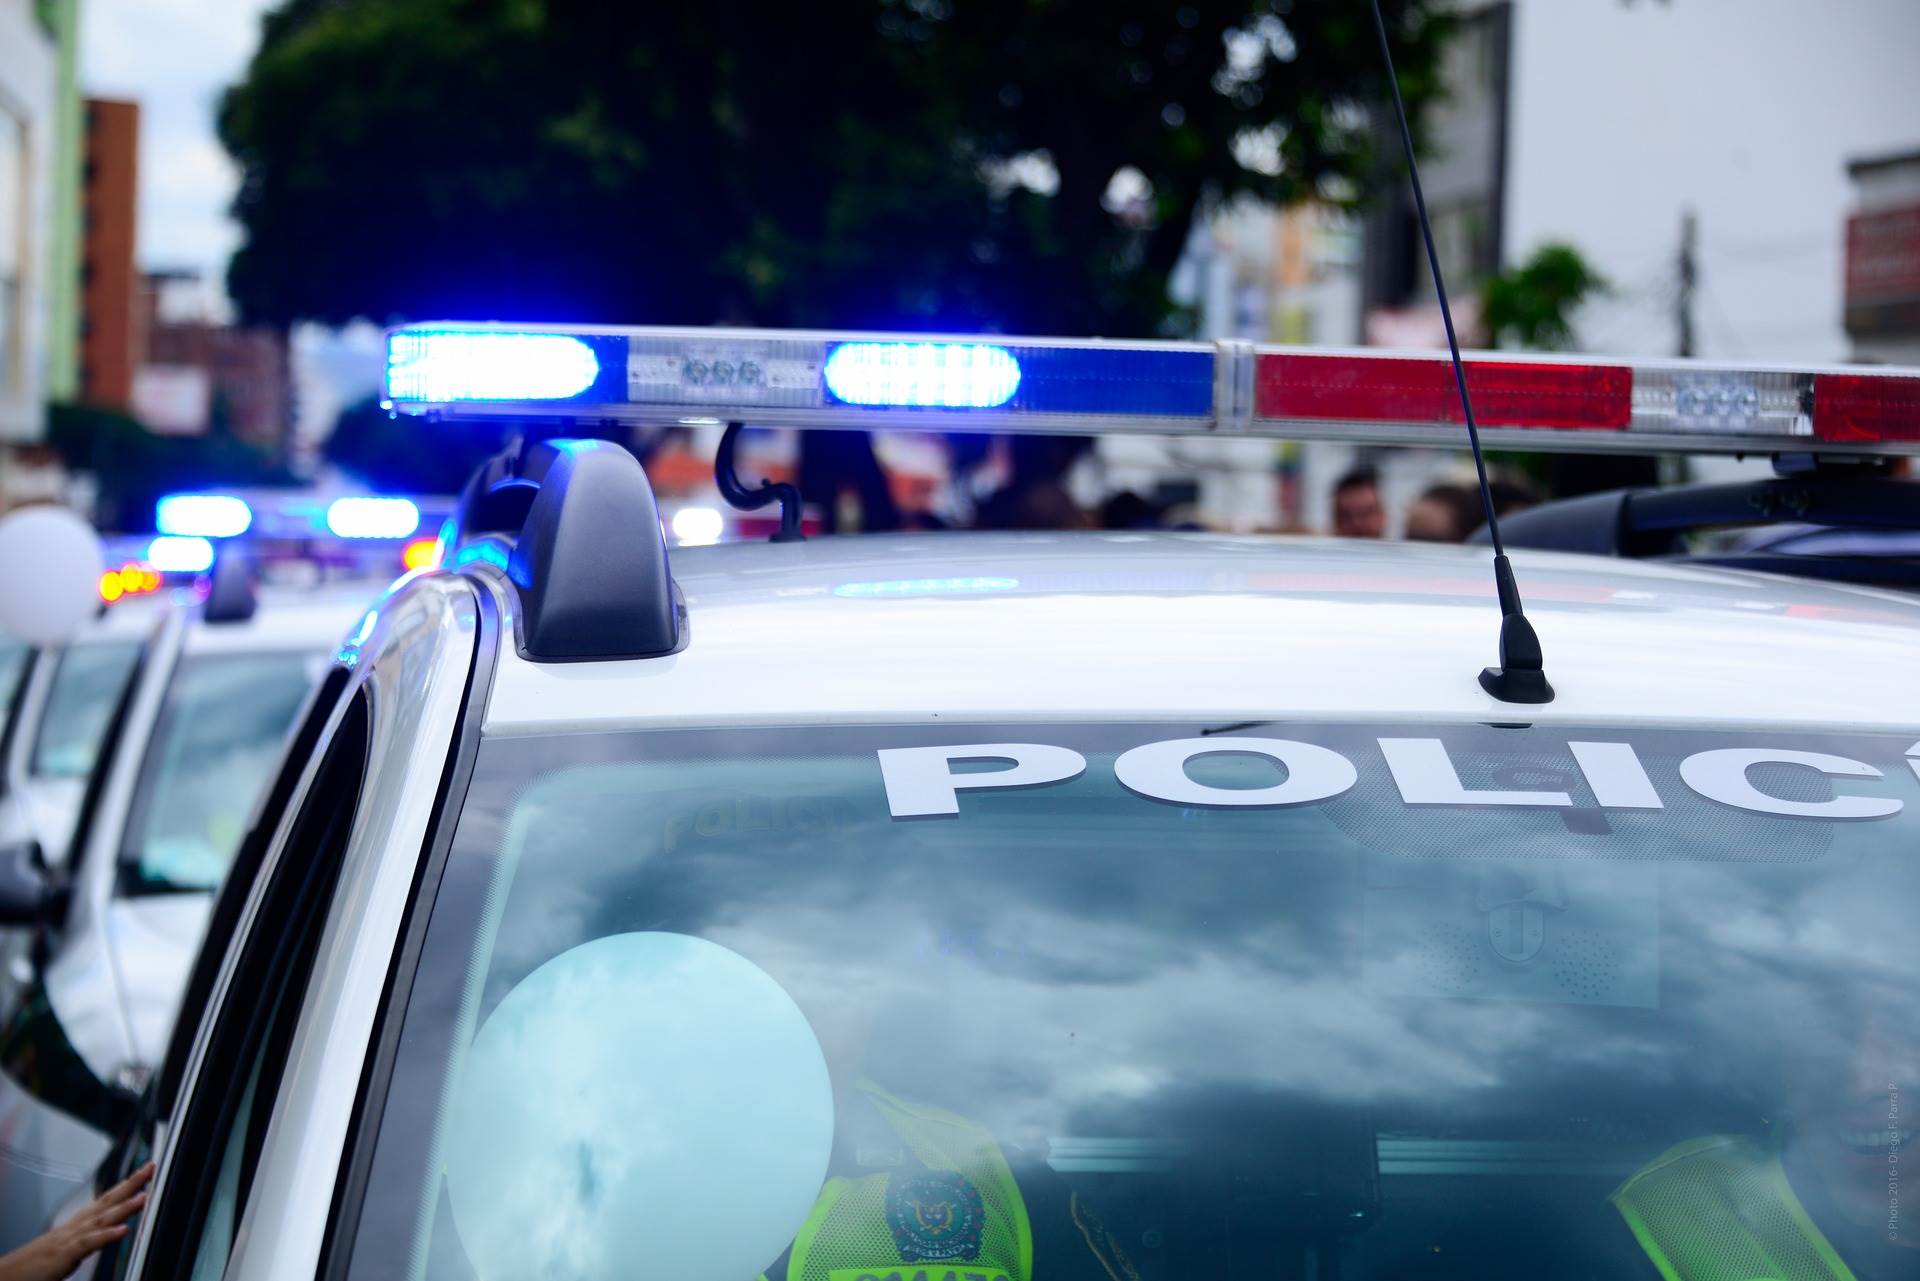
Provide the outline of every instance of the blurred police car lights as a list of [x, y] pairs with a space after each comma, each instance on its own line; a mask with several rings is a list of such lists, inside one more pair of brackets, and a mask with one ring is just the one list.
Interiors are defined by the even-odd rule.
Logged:
[[420, 519], [419, 506], [409, 499], [394, 497], [350, 496], [334, 500], [327, 509], [326, 518], [327, 529], [337, 537], [359, 539], [408, 539], [418, 530]]
[[[1457, 444], [1461, 409], [1446, 353], [1259, 346], [1235, 339], [1208, 343], [716, 329], [435, 326], [397, 328], [389, 334], [388, 406], [396, 411], [454, 416], [592, 416], [636, 422], [743, 421], [770, 427], [932, 430], [952, 429], [1100, 434], [1236, 435], [1378, 444]], [[1480, 425], [1494, 445], [1551, 451], [1920, 452], [1920, 370], [1739, 366], [1668, 360], [1625, 361], [1472, 353], [1464, 365]], [[516, 393], [516, 374], [497, 368], [469, 381], [414, 377], [423, 343], [483, 337], [514, 343], [546, 338], [596, 358], [567, 378], [528, 377]]]
[[155, 506], [155, 528], [162, 535], [214, 538], [230, 537], [245, 533], [253, 524], [253, 513], [248, 503], [236, 496], [215, 494], [173, 494], [161, 498]]
[[208, 538], [198, 536], [162, 535], [152, 540], [147, 549], [146, 561], [153, 569], [165, 573], [201, 573], [210, 569], [214, 559], [214, 545]]

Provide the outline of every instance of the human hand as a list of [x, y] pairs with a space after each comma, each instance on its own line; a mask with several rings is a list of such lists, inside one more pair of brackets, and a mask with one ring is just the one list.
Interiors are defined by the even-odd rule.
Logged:
[[143, 1209], [148, 1199], [144, 1189], [155, 1172], [154, 1162], [149, 1161], [127, 1178], [106, 1191], [70, 1219], [0, 1258], [0, 1281], [61, 1281], [70, 1276], [82, 1261], [100, 1249], [125, 1237], [130, 1230], [125, 1221]]

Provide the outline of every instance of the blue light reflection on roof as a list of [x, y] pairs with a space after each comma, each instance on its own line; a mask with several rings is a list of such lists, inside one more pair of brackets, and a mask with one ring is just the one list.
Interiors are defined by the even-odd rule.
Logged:
[[495, 542], [487, 541], [478, 541], [460, 548], [453, 555], [450, 562], [451, 566], [456, 567], [478, 562], [489, 563], [505, 571], [509, 563], [509, 555], [505, 547]]
[[851, 598], [913, 597], [980, 594], [1016, 590], [1020, 580], [1004, 577], [955, 577], [872, 581], [841, 584], [832, 589], [835, 596]]

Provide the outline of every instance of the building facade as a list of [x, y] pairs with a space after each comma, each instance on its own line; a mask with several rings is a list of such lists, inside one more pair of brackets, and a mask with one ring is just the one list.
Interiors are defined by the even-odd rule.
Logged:
[[58, 44], [53, 30], [33, 0], [0, 0], [0, 442], [32, 442], [42, 437], [44, 425], [49, 249], [57, 136]]
[[88, 98], [84, 108], [84, 146], [81, 182], [81, 254], [79, 264], [79, 353], [77, 399], [86, 404], [125, 410], [131, 407], [134, 377], [142, 345], [138, 327], [139, 278], [136, 266], [137, 159], [140, 116], [138, 103]]
[[1920, 366], [1920, 148], [1893, 154], [1856, 160], [1847, 165], [1856, 195], [1855, 211], [1848, 218], [1846, 232], [1845, 321], [1856, 361]]

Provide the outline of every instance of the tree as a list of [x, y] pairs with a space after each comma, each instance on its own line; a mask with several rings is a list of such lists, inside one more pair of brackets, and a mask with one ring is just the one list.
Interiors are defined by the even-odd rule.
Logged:
[[480, 464], [503, 447], [505, 426], [491, 429], [480, 423], [463, 422], [454, 427], [428, 431], [418, 419], [397, 419], [379, 406], [377, 399], [369, 398], [342, 410], [324, 446], [325, 458], [377, 492], [440, 495], [459, 493]]
[[1578, 250], [1564, 243], [1542, 245], [1529, 259], [1486, 280], [1482, 293], [1482, 321], [1493, 345], [1536, 350], [1566, 350], [1574, 345], [1571, 315], [1583, 302], [1608, 290], [1607, 281], [1591, 268]]
[[[1107, 0], [820, 0], [809, 4], [625, 5], [586, 0], [290, 0], [264, 19], [262, 47], [220, 109], [220, 134], [243, 172], [235, 210], [245, 235], [228, 286], [247, 319], [274, 322], [445, 317], [629, 322], [802, 324], [1116, 334], [1158, 332], [1168, 319], [1165, 282], [1198, 215], [1243, 192], [1280, 203], [1319, 193], [1353, 200], [1375, 168], [1365, 106], [1385, 91], [1371, 19], [1362, 0]], [[1415, 110], [1435, 95], [1435, 56], [1448, 28], [1435, 0], [1386, 0], [1404, 90]]]
[[263, 450], [233, 435], [224, 403], [216, 399], [209, 431], [195, 436], [161, 436], [150, 432], [138, 421], [116, 410], [60, 403], [49, 406], [48, 440], [68, 470], [93, 472], [98, 486], [95, 521], [103, 529], [136, 532], [151, 529], [157, 499], [168, 492], [224, 487], [292, 485], [297, 480]]

